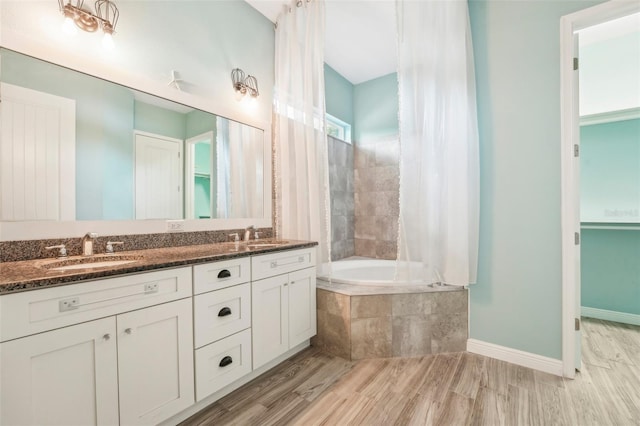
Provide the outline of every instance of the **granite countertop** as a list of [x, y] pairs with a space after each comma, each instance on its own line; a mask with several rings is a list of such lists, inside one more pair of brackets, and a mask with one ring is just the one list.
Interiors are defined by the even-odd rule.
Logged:
[[[111, 277], [125, 274], [138, 273], [165, 268], [170, 268], [269, 253], [293, 249], [317, 246], [316, 242], [288, 240], [284, 241], [272, 240], [255, 240], [249, 244], [264, 244], [277, 243], [277, 246], [249, 247], [247, 243], [220, 243], [118, 252], [114, 255], [99, 254], [88, 258], [83, 256], [72, 256], [62, 259], [52, 258], [0, 263], [0, 295], [17, 292], [75, 283], [79, 281]], [[55, 270], [49, 268], [62, 261], [68, 265], [86, 262], [90, 259], [94, 260], [108, 258], [115, 261], [128, 260], [135, 260], [131, 263], [95, 268], [88, 268]]]

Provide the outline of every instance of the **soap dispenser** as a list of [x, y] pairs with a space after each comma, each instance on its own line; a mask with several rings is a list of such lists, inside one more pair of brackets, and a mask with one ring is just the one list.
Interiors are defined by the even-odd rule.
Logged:
[[96, 237], [97, 239], [97, 235], [96, 233], [88, 232], [82, 239], [82, 245], [83, 255], [86, 256], [92, 256], [94, 253], [94, 242]]

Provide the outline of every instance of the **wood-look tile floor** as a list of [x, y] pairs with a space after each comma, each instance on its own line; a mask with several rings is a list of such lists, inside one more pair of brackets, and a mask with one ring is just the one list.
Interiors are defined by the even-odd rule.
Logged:
[[310, 347], [269, 372], [230, 394], [184, 422], [183, 425], [478, 425], [640, 425], [640, 327], [587, 318], [583, 318], [583, 367], [574, 380], [565, 379], [471, 353], [454, 353], [415, 358], [375, 359], [349, 362]]

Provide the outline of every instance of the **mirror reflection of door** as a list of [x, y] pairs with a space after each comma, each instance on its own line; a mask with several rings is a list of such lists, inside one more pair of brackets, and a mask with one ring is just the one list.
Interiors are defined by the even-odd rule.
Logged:
[[75, 220], [75, 116], [76, 104], [74, 100], [6, 83], [0, 83], [0, 91], [2, 95], [0, 106], [0, 220], [12, 221], [33, 220]]
[[188, 219], [202, 219], [215, 217], [212, 213], [215, 208], [213, 203], [212, 190], [216, 187], [212, 184], [214, 175], [212, 169], [212, 163], [213, 132], [208, 132], [203, 134], [187, 139], [186, 144], [185, 171], [185, 217]]
[[136, 219], [182, 219], [182, 167], [181, 162], [182, 140], [170, 138], [163, 136], [140, 132], [135, 132], [135, 203]]

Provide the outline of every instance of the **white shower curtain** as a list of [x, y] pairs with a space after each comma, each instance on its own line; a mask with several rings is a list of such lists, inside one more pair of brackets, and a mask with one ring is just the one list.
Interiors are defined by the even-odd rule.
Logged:
[[216, 144], [217, 172], [217, 209], [217, 218], [256, 218], [262, 216], [263, 212], [263, 152], [261, 143], [255, 143], [263, 138], [262, 131], [244, 124], [224, 118], [218, 117], [216, 122], [217, 128]]
[[322, 264], [330, 260], [330, 244], [329, 239], [330, 219], [327, 138], [324, 132], [325, 116], [324, 77], [324, 44], [325, 16], [323, 0], [303, 0], [284, 7], [277, 21], [275, 41], [274, 136], [275, 142], [276, 200], [276, 233], [280, 238], [318, 241], [320, 246], [318, 262]]
[[467, 285], [476, 281], [478, 252], [479, 178], [478, 138], [473, 57], [467, 4], [466, 0], [421, 1], [397, 0], [399, 109], [400, 145], [400, 206], [397, 279], [457, 285]]

